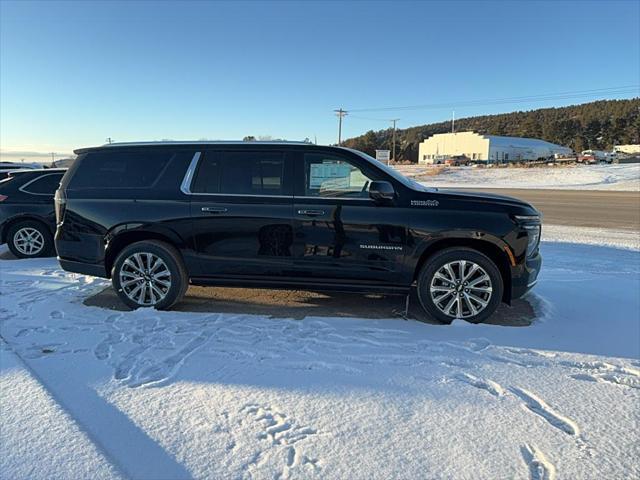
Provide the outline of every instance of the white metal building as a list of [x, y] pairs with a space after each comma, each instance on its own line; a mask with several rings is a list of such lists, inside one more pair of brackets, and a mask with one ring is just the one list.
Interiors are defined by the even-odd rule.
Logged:
[[418, 161], [422, 164], [432, 164], [443, 163], [445, 159], [454, 156], [464, 155], [473, 161], [483, 161], [489, 163], [499, 163], [515, 161], [526, 161], [549, 158], [555, 155], [569, 155], [573, 153], [571, 149], [542, 140], [527, 138], [486, 135], [481, 135], [468, 130], [467, 132], [436, 134], [430, 137], [419, 144], [419, 154]]
[[632, 154], [630, 155], [636, 154], [640, 154], [640, 144], [637, 145], [633, 144], [629, 144], [625, 145], [620, 145], [614, 146], [614, 152], [619, 153]]

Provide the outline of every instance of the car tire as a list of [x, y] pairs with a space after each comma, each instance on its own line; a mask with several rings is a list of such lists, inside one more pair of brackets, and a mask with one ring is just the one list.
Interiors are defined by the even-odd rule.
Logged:
[[129, 307], [133, 309], [141, 307], [152, 307], [159, 310], [167, 310], [171, 308], [184, 297], [189, 284], [189, 279], [182, 259], [178, 251], [174, 247], [167, 243], [155, 240], [148, 240], [134, 243], [124, 248], [118, 255], [113, 265], [111, 273], [112, 285], [120, 299]]
[[500, 271], [491, 259], [479, 251], [464, 247], [455, 247], [439, 251], [427, 260], [418, 277], [417, 286], [418, 297], [423, 308], [430, 316], [445, 324], [450, 324], [456, 317], [472, 323], [482, 323], [492, 315], [501, 303], [504, 287]]
[[55, 250], [53, 237], [48, 227], [42, 222], [35, 220], [25, 220], [14, 223], [8, 230], [6, 238], [9, 250], [18, 258], [33, 258], [55, 256]]

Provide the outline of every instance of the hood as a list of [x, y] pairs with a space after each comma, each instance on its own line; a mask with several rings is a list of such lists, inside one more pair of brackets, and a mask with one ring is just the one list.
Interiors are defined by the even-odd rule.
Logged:
[[466, 191], [434, 189], [429, 191], [424, 191], [417, 194], [415, 198], [422, 200], [438, 200], [441, 206], [456, 209], [483, 210], [485, 211], [490, 210], [507, 211], [511, 213], [531, 215], [539, 214], [539, 212], [528, 202], [513, 197], [490, 193], [471, 191]]
[[525, 206], [531, 206], [529, 203], [514, 197], [490, 193], [471, 191], [449, 190], [438, 190], [438, 194], [456, 199], [479, 202], [496, 203], [504, 205]]

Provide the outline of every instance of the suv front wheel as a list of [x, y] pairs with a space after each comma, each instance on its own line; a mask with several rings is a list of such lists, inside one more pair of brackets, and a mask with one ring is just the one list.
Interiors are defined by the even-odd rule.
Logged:
[[153, 307], [160, 310], [169, 309], [183, 298], [188, 286], [188, 277], [181, 258], [177, 250], [170, 245], [160, 241], [150, 240], [134, 243], [124, 248], [117, 257], [111, 273], [112, 285], [121, 300], [128, 306], [132, 308], [145, 307]]
[[472, 323], [481, 323], [490, 317], [500, 304], [503, 293], [503, 280], [495, 263], [485, 255], [471, 248], [456, 247], [442, 250], [428, 259], [418, 278], [418, 297], [424, 309], [433, 317], [443, 323], [450, 323], [455, 319], [462, 319]]

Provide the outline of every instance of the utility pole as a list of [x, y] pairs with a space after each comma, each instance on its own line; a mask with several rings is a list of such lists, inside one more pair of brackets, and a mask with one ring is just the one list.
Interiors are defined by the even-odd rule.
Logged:
[[391, 157], [394, 162], [396, 161], [396, 122], [400, 120], [401, 119], [392, 119], [391, 122], [393, 123], [392, 144], [392, 157]]
[[347, 115], [349, 113], [341, 108], [340, 109], [334, 110], [339, 119], [338, 140], [338, 146], [342, 145], [341, 144], [341, 140], [342, 122], [343, 117]]
[[455, 133], [455, 111], [453, 111], [452, 114], [452, 123], [451, 130], [452, 128], [452, 133]]
[[106, 137], [108, 138], [106, 140], [108, 144], [111, 144], [113, 141], [111, 137]]
[[52, 165], [55, 163], [55, 152], [50, 152], [51, 157], [51, 161]]

